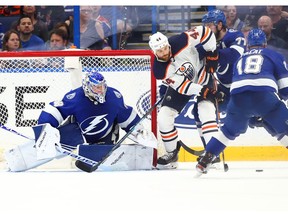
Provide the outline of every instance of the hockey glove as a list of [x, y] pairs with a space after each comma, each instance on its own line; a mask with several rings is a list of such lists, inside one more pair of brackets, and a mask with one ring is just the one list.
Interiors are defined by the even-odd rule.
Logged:
[[205, 67], [207, 72], [213, 73], [217, 70], [218, 64], [218, 50], [213, 51], [215, 52], [209, 51], [211, 52], [207, 52], [206, 60], [206, 64]]
[[163, 83], [159, 86], [159, 94], [161, 99], [165, 94], [167, 90], [168, 86], [167, 84]]
[[215, 103], [216, 99], [217, 101], [218, 102], [222, 102], [224, 100], [225, 96], [226, 95], [222, 92], [219, 92], [210, 88], [207, 86], [203, 86], [202, 90], [201, 91], [200, 96], [197, 98], [198, 102], [204, 100], [208, 100], [214, 103]]
[[155, 148], [157, 148], [157, 140], [155, 136], [152, 132], [145, 129], [141, 123], [139, 123], [135, 128], [131, 134], [131, 135], [128, 136], [128, 138], [137, 143], [144, 146]]

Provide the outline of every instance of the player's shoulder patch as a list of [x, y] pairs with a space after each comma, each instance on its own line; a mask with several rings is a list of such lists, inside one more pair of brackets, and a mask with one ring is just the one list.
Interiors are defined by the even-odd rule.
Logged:
[[64, 105], [63, 101], [54, 101], [53, 104], [54, 107], [60, 107]]
[[68, 94], [67, 93], [66, 98], [70, 100], [74, 98], [76, 94], [76, 92], [73, 92]]
[[122, 96], [122, 94], [118, 91], [115, 90], [113, 91], [115, 95], [117, 98], [121, 98]]

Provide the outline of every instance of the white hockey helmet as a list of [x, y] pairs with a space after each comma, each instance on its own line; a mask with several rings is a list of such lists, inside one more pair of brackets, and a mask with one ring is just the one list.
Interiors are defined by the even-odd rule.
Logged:
[[166, 46], [167, 45], [171, 46], [170, 45], [168, 39], [165, 35], [159, 32], [156, 32], [156, 33], [150, 36], [149, 39], [149, 45], [152, 50], [154, 53], [155, 54], [157, 50], [162, 48]]

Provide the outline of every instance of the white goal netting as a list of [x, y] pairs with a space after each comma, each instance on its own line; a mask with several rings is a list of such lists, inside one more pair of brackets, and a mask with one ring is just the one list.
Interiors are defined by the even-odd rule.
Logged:
[[[31, 126], [36, 125], [38, 116], [47, 103], [62, 98], [65, 93], [73, 88], [81, 86], [82, 73], [93, 71], [101, 72], [104, 76], [108, 85], [118, 89], [124, 96], [125, 103], [134, 107], [142, 116], [156, 100], [156, 83], [151, 72], [151, 52], [147, 50], [115, 51], [94, 51], [72, 50], [70, 51], [46, 52], [1, 53], [0, 58], [0, 124], [8, 127], [28, 136], [32, 136]], [[23, 142], [23, 138], [0, 128], [0, 161], [3, 160], [3, 151]], [[152, 116], [152, 121], [147, 121], [147, 124], [156, 132], [156, 120]]]

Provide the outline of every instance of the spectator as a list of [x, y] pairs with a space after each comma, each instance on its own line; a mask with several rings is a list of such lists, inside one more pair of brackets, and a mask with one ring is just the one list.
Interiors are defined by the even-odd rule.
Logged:
[[17, 28], [20, 35], [20, 39], [22, 46], [23, 50], [41, 50], [45, 49], [44, 42], [41, 38], [32, 33], [34, 29], [34, 26], [33, 26], [31, 17], [27, 16], [28, 15], [24, 15], [20, 17], [17, 24]]
[[244, 36], [246, 43], [247, 45], [247, 37], [249, 33], [249, 31], [253, 29], [253, 28], [254, 27], [245, 25], [242, 29], [243, 30], [241, 30]]
[[47, 26], [48, 31], [51, 31], [54, 27], [55, 29], [55, 25], [60, 22], [64, 22], [65, 20], [65, 15], [64, 6], [38, 6], [37, 9], [37, 18], [43, 21]]
[[16, 6], [16, 5], [14, 6], [0, 6], [0, 16], [16, 16], [20, 15], [20, 6]]
[[74, 20], [73, 16], [69, 16], [65, 21], [66, 25], [67, 24], [69, 28], [69, 36], [70, 34], [69, 38], [69, 41], [72, 42], [74, 41]]
[[80, 48], [85, 49], [100, 50], [105, 49], [109, 49], [108, 45], [105, 40], [104, 35], [104, 31], [102, 26], [100, 22], [99, 21], [95, 21], [92, 16], [93, 10], [93, 8], [89, 6], [80, 6]]
[[2, 51], [17, 51], [21, 48], [20, 37], [17, 31], [16, 31], [12, 29], [8, 31], [4, 34], [3, 41]]
[[68, 47], [68, 36], [65, 30], [58, 28], [60, 29], [53, 29], [50, 34], [49, 40], [46, 43], [47, 50], [62, 50], [71, 47]]
[[131, 36], [133, 28], [136, 28], [139, 22], [138, 14], [137, 11], [137, 7], [133, 6], [104, 6], [106, 7], [102, 7], [100, 14], [109, 19], [110, 23], [112, 23], [113, 25], [114, 19], [113, 21], [113, 16], [114, 10], [113, 12], [113, 7], [116, 7], [116, 16], [117, 24], [116, 22], [117, 27], [118, 43], [117, 49], [125, 49], [127, 42], [128, 38]]
[[246, 26], [250, 26], [254, 28], [256, 28], [259, 17], [266, 14], [266, 6], [254, 6], [250, 5], [248, 6], [237, 6], [237, 13], [239, 18], [244, 22]]
[[288, 41], [288, 20], [282, 17], [282, 12], [283, 8], [284, 7], [280, 6], [271, 5], [266, 7], [267, 15], [271, 18], [273, 26], [273, 28], [272, 32], [279, 37], [281, 37], [284, 41]]
[[258, 28], [259, 28], [265, 33], [267, 41], [267, 44], [270, 46], [281, 48], [288, 49], [288, 45], [284, 40], [273, 33], [273, 26], [271, 18], [268, 16], [261, 16], [258, 21]]
[[93, 15], [92, 15], [94, 20], [100, 22], [102, 26], [104, 33], [104, 37], [106, 41], [107, 44], [109, 40], [108, 38], [112, 35], [111, 25], [108, 19], [107, 20], [104, 16], [100, 15], [100, 13], [102, 6], [91, 6], [91, 7], [93, 11]]
[[[34, 29], [32, 33], [37, 36], [40, 37], [45, 43], [48, 39], [48, 32], [47, 25], [41, 20], [37, 18], [37, 14], [36, 7], [34, 6], [21, 6], [21, 15], [26, 15], [30, 17], [32, 21], [33, 26], [33, 30]], [[13, 22], [11, 28], [17, 30], [17, 22]]]
[[67, 47], [71, 47], [73, 44], [73, 40], [71, 40], [71, 35], [69, 25], [65, 22], [60, 22], [56, 24], [54, 28], [55, 29], [61, 29], [65, 31], [67, 35], [68, 39], [68, 42]]
[[233, 6], [225, 6], [224, 8], [226, 12], [225, 16], [226, 16], [227, 27], [231, 29], [235, 29], [236, 30], [241, 31], [244, 26], [244, 22], [238, 18], [237, 10], [236, 6], [232, 5]]

